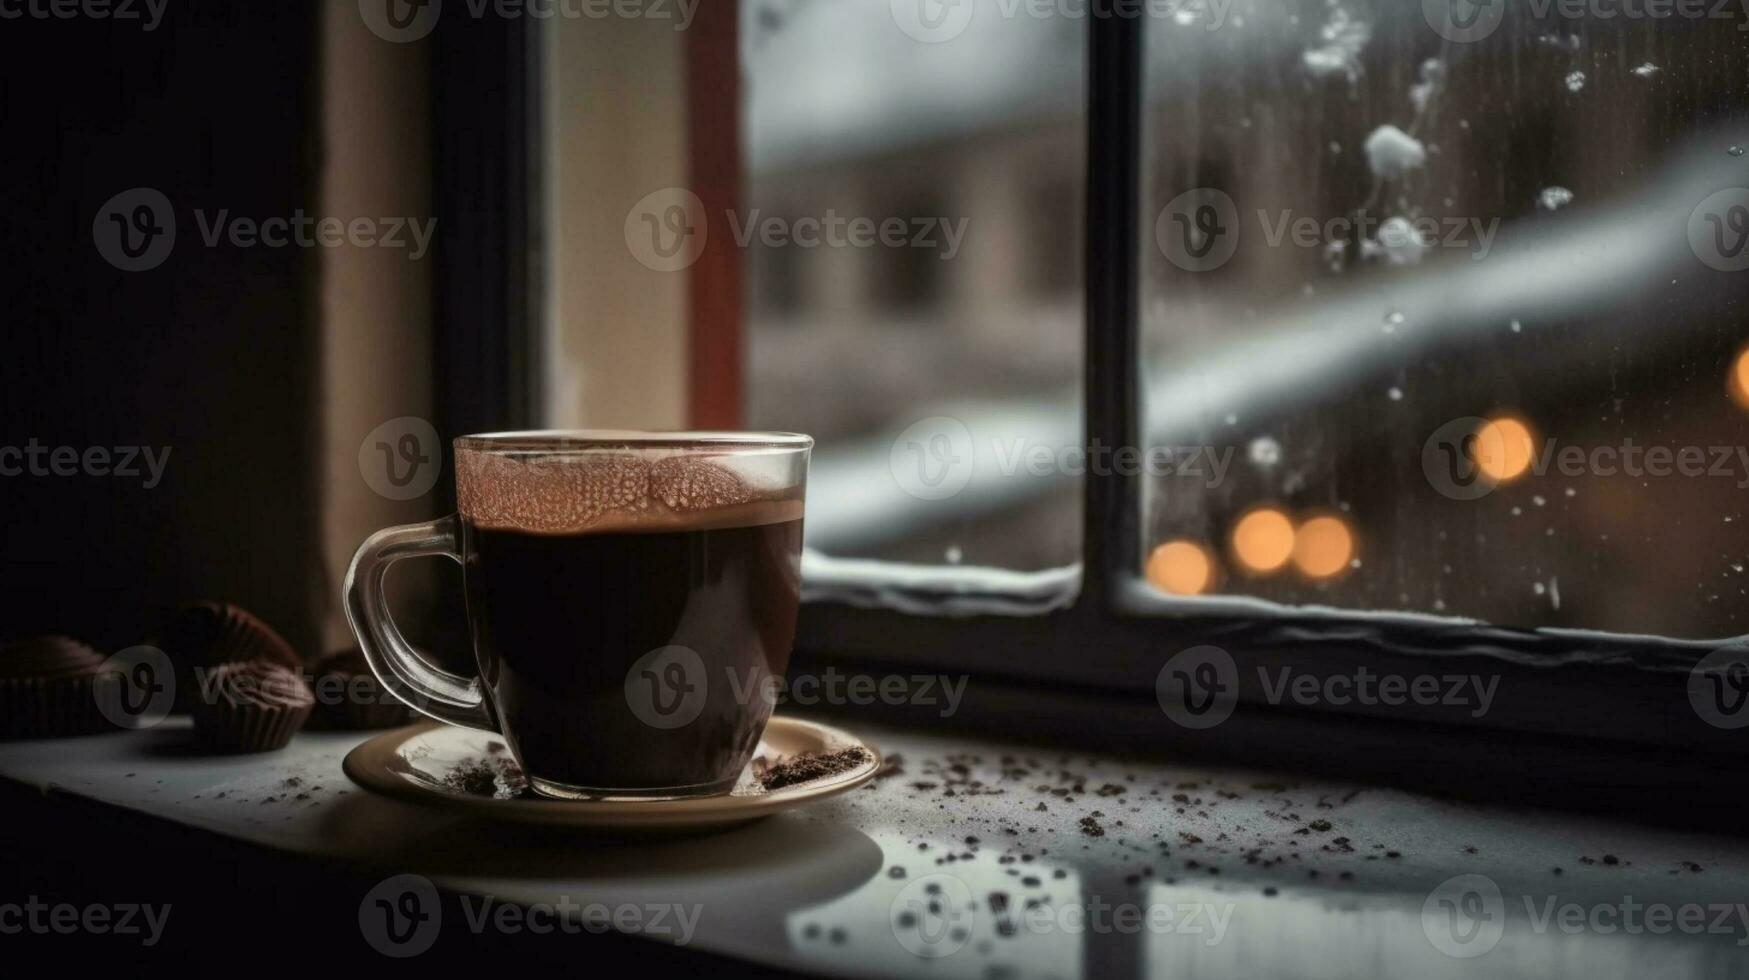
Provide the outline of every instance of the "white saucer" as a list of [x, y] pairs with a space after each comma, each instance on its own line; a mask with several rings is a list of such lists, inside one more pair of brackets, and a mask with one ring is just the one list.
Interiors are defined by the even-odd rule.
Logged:
[[[343, 759], [347, 777], [366, 789], [420, 805], [433, 806], [477, 817], [526, 824], [633, 833], [701, 829], [739, 824], [851, 790], [875, 777], [882, 759], [874, 747], [839, 729], [793, 718], [772, 717], [752, 760], [733, 792], [716, 796], [675, 800], [562, 801], [535, 796], [522, 785], [521, 775], [500, 735], [430, 722], [392, 731], [360, 744]], [[865, 749], [869, 759], [845, 772], [769, 791], [753, 775], [754, 769], [805, 753], [832, 752], [855, 746]], [[472, 786], [457, 785], [457, 769], [487, 772], [486, 766], [497, 773]]]

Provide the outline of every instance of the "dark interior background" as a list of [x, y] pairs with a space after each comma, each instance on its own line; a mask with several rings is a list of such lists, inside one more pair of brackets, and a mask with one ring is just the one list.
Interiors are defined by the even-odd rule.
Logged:
[[[15, 83], [0, 91], [8, 139], [0, 157], [6, 356], [0, 359], [0, 445], [171, 447], [161, 484], [145, 490], [142, 479], [19, 475], [0, 479], [0, 503], [6, 515], [0, 637], [65, 631], [108, 650], [142, 640], [164, 610], [183, 600], [208, 596], [242, 603], [278, 627], [302, 650], [314, 644], [320, 596], [317, 473], [312, 466], [318, 403], [313, 297], [317, 258], [309, 248], [204, 248], [193, 209], [262, 217], [312, 209], [318, 165], [316, 64], [319, 5], [311, 3], [172, 4], [156, 28], [90, 19], [9, 21], [0, 33], [0, 55]], [[164, 192], [177, 212], [177, 246], [163, 265], [146, 272], [121, 272], [102, 258], [93, 244], [92, 218], [112, 194], [144, 185]]]

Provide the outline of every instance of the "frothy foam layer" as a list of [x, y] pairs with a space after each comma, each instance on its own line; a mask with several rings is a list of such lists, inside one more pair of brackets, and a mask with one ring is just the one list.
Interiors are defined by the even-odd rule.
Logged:
[[714, 460], [684, 455], [653, 459], [631, 454], [597, 453], [555, 456], [517, 456], [460, 449], [456, 455], [458, 508], [464, 517], [478, 527], [546, 534], [643, 530], [676, 530], [752, 526], [801, 519], [803, 506], [794, 489], [770, 491], [752, 487], [739, 475]]

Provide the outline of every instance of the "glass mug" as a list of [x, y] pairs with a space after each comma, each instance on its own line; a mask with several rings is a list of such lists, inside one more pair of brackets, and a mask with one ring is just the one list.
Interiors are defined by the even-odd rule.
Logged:
[[[398, 697], [431, 718], [504, 736], [532, 789], [563, 799], [678, 798], [727, 793], [749, 761], [772, 711], [770, 678], [782, 678], [792, 647], [799, 598], [803, 501], [812, 438], [788, 433], [656, 433], [579, 431], [474, 435], [454, 440], [457, 515], [378, 531], [359, 547], [343, 585], [347, 616], [374, 674]], [[428, 663], [408, 645], [386, 609], [383, 581], [388, 566], [403, 558], [442, 555], [460, 562], [464, 571], [467, 619], [479, 672], [477, 680], [451, 674]]]

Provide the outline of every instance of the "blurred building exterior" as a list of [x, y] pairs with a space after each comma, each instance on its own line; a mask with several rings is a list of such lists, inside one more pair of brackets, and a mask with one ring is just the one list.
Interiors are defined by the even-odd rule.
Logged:
[[[1698, 265], [1680, 233], [1713, 175], [1729, 175], [1732, 142], [1749, 146], [1749, 37], [1728, 22], [1540, 21], [1515, 13], [1487, 40], [1453, 45], [1431, 29], [1418, 3], [1235, 0], [1220, 20], [1196, 9], [1149, 25], [1145, 334], [1152, 438], [1231, 455], [1219, 487], [1197, 478], [1159, 479], [1151, 489], [1148, 542], [1194, 541], [1217, 567], [1209, 587], [1284, 601], [1467, 615], [1515, 625], [1566, 625], [1708, 637], [1744, 633], [1749, 521], [1740, 509], [1749, 472], [1717, 479], [1537, 475], [1475, 502], [1448, 499], [1422, 473], [1428, 437], [1450, 419], [1514, 414], [1560, 445], [1745, 445], [1743, 411], [1726, 396], [1726, 377], [1744, 340], [1748, 284]], [[823, 443], [884, 451], [884, 439], [943, 407], [1048, 405], [1079, 390], [1085, 20], [1004, 15], [1009, 5], [979, 1], [963, 34], [921, 43], [896, 25], [886, 1], [753, 4], [746, 34], [748, 218], [964, 221], [959, 249], [929, 248], [751, 246], [749, 423], [812, 431]], [[974, 518], [892, 525], [871, 556], [1039, 569], [1075, 560], [1078, 512], [1074, 480], [1042, 479], [1030, 500], [1005, 499]], [[1237, 520], [1261, 506], [1300, 521], [1327, 514], [1348, 527], [1356, 559], [1339, 575], [1249, 574], [1232, 550]], [[1232, 261], [1205, 273], [1176, 269], [1151, 236], [1154, 217], [1189, 188], [1215, 188], [1235, 201], [1242, 237]], [[1587, 279], [1587, 251], [1656, 217], [1630, 276]], [[1384, 223], [1393, 218], [1429, 221], [1437, 237], [1405, 244]], [[1417, 159], [1399, 174], [1380, 155], [1397, 135]], [[1270, 240], [1309, 217], [1316, 241]], [[1320, 369], [1318, 349], [1353, 351]]]

